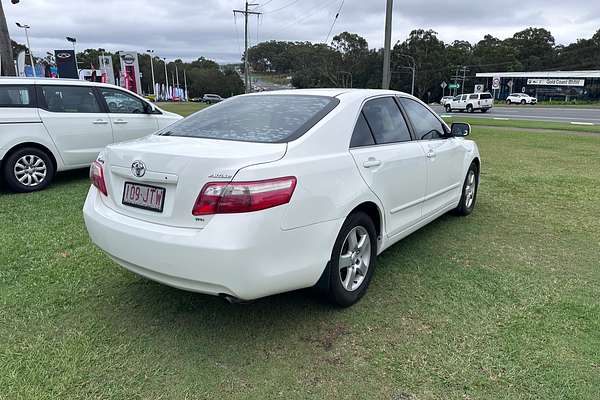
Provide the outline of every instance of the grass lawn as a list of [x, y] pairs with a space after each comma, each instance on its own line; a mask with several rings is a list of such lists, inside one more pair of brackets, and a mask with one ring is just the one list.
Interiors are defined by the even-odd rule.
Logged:
[[302, 291], [267, 298], [248, 305], [230, 305], [218, 298], [180, 291], [140, 278], [117, 266], [89, 242], [80, 212], [89, 185], [86, 170], [62, 174], [47, 191], [25, 195], [0, 194], [0, 399], [538, 399], [598, 399], [600, 387], [600, 137], [547, 132], [531, 133], [476, 127], [473, 137], [479, 143], [484, 160], [481, 187], [475, 212], [465, 219], [447, 215], [399, 243], [382, 255], [368, 295], [352, 309], [337, 309], [321, 303]]
[[484, 118], [480, 117], [469, 117], [468, 115], [450, 114], [453, 117], [447, 117], [448, 114], [442, 114], [444, 115], [443, 119], [449, 124], [453, 122], [467, 122], [473, 126], [494, 127], [517, 128], [567, 131], [578, 132], [587, 132], [600, 133], [600, 125], [595, 125], [591, 126], [587, 125], [577, 125], [566, 123], [529, 120], [507, 119], [494, 119], [493, 115]]
[[167, 111], [174, 112], [184, 116], [187, 116], [195, 112], [208, 107], [208, 105], [204, 103], [182, 102], [160, 102], [156, 104], [161, 108]]

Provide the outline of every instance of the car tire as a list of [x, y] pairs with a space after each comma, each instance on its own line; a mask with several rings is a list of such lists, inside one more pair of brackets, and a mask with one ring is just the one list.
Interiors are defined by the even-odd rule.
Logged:
[[34, 147], [25, 147], [15, 151], [5, 158], [2, 168], [2, 174], [8, 188], [13, 192], [22, 193], [32, 192], [44, 189], [48, 186], [54, 177], [55, 169], [50, 156], [42, 150]]
[[509, 100], [507, 100], [506, 103], [507, 105], [511, 105], [513, 103]]
[[377, 235], [374, 223], [368, 215], [362, 212], [356, 212], [348, 216], [342, 227], [333, 247], [330, 261], [324, 274], [328, 274], [328, 284], [327, 297], [330, 302], [342, 307], [348, 307], [356, 303], [363, 297], [367, 290], [375, 269], [377, 250]]
[[474, 108], [470, 103], [468, 106], [467, 104], [466, 110], [467, 112], [472, 113], [474, 112]]
[[466, 175], [462, 190], [461, 198], [458, 207], [454, 210], [455, 214], [462, 216], [466, 216], [472, 213], [476, 203], [477, 194], [479, 183], [479, 172], [476, 164], [472, 163], [469, 168]]
[[526, 104], [526, 100], [521, 100], [521, 105], [525, 105]]
[[481, 109], [482, 114], [483, 113], [487, 113], [489, 109]]

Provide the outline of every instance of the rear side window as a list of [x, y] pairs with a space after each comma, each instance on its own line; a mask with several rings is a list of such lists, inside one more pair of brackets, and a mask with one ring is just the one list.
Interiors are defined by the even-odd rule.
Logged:
[[441, 122], [430, 110], [418, 102], [408, 98], [400, 98], [400, 101], [406, 112], [411, 122], [418, 140], [423, 140], [440, 139], [444, 137], [445, 131]]
[[332, 97], [308, 95], [256, 95], [236, 97], [209, 107], [179, 122], [172, 125], [159, 134], [165, 135], [267, 143], [284, 143], [296, 139], [304, 134], [333, 109], [340, 101]]
[[408, 127], [402, 115], [398, 106], [393, 98], [389, 97], [379, 98], [368, 101], [364, 106], [363, 110], [364, 116], [373, 134], [376, 143], [381, 144], [410, 141], [411, 139]]
[[353, 133], [350, 146], [352, 148], [365, 146], [374, 145], [375, 143], [373, 136], [365, 118], [362, 112], [360, 114]]
[[470, 95], [469, 98], [469, 99], [473, 100], [477, 100], [479, 95], [475, 94], [474, 95]]
[[480, 95], [480, 99], [485, 100], [491, 99], [493, 98], [491, 94], [487, 93], [484, 93]]
[[2, 85], [0, 88], [0, 107], [17, 107], [22, 108], [35, 107], [34, 103], [33, 86], [29, 85]]
[[76, 86], [68, 86], [49, 85], [40, 87], [46, 104], [46, 109], [52, 112], [75, 113], [102, 113], [101, 108], [97, 100], [92, 87]]

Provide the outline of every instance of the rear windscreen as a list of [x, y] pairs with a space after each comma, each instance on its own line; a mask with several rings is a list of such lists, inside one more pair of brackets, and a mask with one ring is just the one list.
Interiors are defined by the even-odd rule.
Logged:
[[178, 122], [158, 134], [164, 135], [268, 143], [279, 143], [288, 142], [301, 136], [325, 116], [338, 104], [339, 100], [331, 97], [307, 95], [260, 95], [256, 96], [244, 96], [236, 97], [209, 107]]

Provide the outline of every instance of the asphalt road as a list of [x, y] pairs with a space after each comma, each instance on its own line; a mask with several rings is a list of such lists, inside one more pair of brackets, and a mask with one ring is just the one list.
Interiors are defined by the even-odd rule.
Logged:
[[464, 115], [469, 117], [484, 118], [520, 119], [559, 122], [568, 123], [573, 122], [578, 123], [591, 123], [600, 125], [600, 108], [593, 109], [577, 108], [533, 107], [525, 105], [517, 105], [505, 107], [496, 107], [487, 113], [476, 112], [471, 114], [457, 112], [451, 113], [446, 113], [443, 107], [437, 105], [431, 107], [440, 115]]

